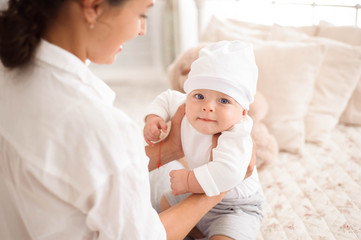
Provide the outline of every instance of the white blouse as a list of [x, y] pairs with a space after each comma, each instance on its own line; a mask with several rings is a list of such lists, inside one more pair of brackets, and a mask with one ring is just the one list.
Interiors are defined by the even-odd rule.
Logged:
[[0, 66], [0, 227], [0, 239], [78, 239], [166, 239], [166, 233], [157, 213], [151, 206], [148, 166], [149, 160], [145, 154], [143, 138], [140, 129], [122, 112], [113, 106], [115, 94], [106, 84], [92, 74], [84, 63], [68, 52], [54, 45], [42, 40], [31, 63], [23, 69], [10, 71]]

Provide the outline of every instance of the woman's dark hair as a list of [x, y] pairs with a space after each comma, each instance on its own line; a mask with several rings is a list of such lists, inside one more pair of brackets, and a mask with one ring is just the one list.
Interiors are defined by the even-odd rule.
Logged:
[[[59, 10], [67, 0], [9, 0], [7, 9], [0, 12], [0, 60], [4, 66], [11, 69], [25, 65], [30, 61], [39, 42], [45, 31], [47, 26], [56, 16]], [[125, 1], [123, 0], [107, 0], [112, 5], [117, 5]]]
[[4, 66], [10, 68], [14, 68], [22, 66], [29, 62], [45, 31], [46, 25], [56, 14], [61, 5], [63, 4], [64, 0], [34, 0], [30, 1], [26, 0], [9, 0], [7, 9], [0, 12], [0, 58]]

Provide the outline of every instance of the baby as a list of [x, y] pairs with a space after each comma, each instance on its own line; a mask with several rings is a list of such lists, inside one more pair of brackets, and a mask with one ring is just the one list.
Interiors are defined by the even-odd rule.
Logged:
[[[200, 51], [199, 57], [191, 66], [191, 70], [184, 86], [185, 94], [172, 90], [168, 90], [162, 93], [153, 101], [151, 109], [145, 119], [144, 136], [147, 143], [159, 140], [161, 131], [166, 131], [166, 123], [174, 114], [179, 106], [185, 103], [185, 116], [182, 121], [181, 128], [181, 137], [182, 145], [189, 169], [174, 170], [170, 172], [171, 182], [171, 190], [164, 195], [161, 201], [161, 211], [177, 203], [192, 193], [204, 193], [209, 196], [217, 195], [224, 191], [228, 191], [222, 202], [217, 205], [197, 224], [197, 228], [208, 238], [216, 239], [221, 236], [225, 239], [256, 239], [259, 229], [263, 214], [264, 195], [258, 177], [256, 167], [251, 176], [244, 180], [247, 169], [252, 153], [253, 143], [250, 135], [253, 123], [252, 119], [246, 113], [255, 96], [258, 74], [258, 70], [256, 65], [252, 46], [239, 41], [221, 41], [207, 46]], [[212, 148], [212, 136], [220, 133], [216, 147]]]

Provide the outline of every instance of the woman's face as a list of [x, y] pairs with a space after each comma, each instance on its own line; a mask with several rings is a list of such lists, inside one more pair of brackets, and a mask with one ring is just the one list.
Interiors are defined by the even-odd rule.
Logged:
[[93, 62], [99, 64], [110, 64], [114, 62], [116, 56], [121, 50], [124, 43], [138, 35], [144, 35], [146, 31], [146, 15], [149, 8], [153, 6], [155, 0], [128, 0], [119, 6], [110, 6], [106, 1], [102, 4], [103, 12], [97, 19], [94, 25], [94, 28], [90, 30], [90, 35], [87, 52], [87, 58]]

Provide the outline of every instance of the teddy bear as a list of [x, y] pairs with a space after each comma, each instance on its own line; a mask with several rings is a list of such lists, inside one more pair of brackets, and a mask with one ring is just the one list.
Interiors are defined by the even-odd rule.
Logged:
[[[254, 99], [254, 101], [250, 106], [248, 113], [253, 120], [254, 124], [252, 130], [251, 135], [256, 146], [256, 165], [258, 170], [261, 171], [268, 165], [277, 159], [279, 150], [277, 142], [274, 136], [270, 134], [266, 126], [262, 122], [268, 111], [268, 104], [266, 99], [261, 92], [257, 90]], [[201, 49], [209, 44], [209, 42], [202, 42], [183, 52], [169, 65], [167, 70], [168, 80], [171, 88], [184, 93], [183, 85], [187, 78], [190, 71], [192, 62], [198, 58], [198, 54]]]

